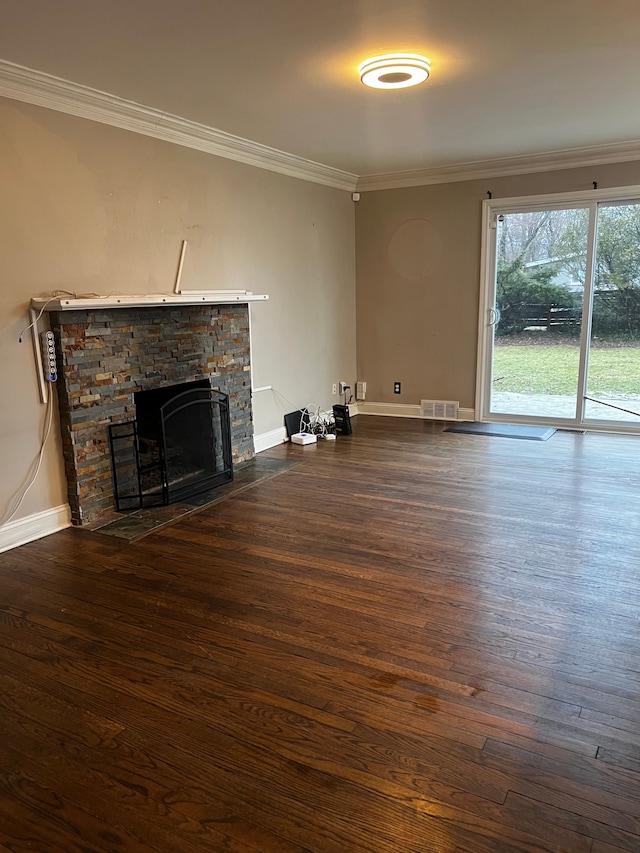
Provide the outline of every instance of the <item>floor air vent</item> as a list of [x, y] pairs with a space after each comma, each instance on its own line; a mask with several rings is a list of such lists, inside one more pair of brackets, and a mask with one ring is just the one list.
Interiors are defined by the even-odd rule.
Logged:
[[445, 420], [458, 420], [459, 401], [421, 400], [421, 416], [426, 419]]

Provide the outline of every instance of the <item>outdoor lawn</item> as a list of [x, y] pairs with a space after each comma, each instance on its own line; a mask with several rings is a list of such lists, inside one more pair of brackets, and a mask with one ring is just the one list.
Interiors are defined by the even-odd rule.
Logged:
[[[505, 343], [498, 337], [494, 351], [494, 387], [496, 391], [529, 394], [560, 395], [571, 395], [576, 393], [579, 359], [579, 344], [546, 344]], [[607, 344], [601, 347], [593, 346], [590, 353], [588, 390], [590, 394], [601, 397], [640, 398], [640, 346]]]

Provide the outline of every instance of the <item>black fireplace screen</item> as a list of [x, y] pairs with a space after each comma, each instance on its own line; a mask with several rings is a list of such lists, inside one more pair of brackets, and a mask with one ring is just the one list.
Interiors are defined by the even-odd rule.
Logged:
[[176, 503], [233, 479], [228, 395], [211, 388], [207, 380], [141, 392], [135, 395], [136, 420], [109, 426], [109, 432], [114, 480], [115, 508], [119, 511]]

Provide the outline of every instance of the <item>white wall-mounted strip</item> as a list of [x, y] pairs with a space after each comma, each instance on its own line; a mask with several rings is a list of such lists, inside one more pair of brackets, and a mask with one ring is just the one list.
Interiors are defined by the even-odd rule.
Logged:
[[48, 108], [156, 138], [169, 142], [300, 179], [352, 192], [356, 186], [356, 175], [257, 143], [214, 128], [88, 87], [0, 59], [0, 96]]

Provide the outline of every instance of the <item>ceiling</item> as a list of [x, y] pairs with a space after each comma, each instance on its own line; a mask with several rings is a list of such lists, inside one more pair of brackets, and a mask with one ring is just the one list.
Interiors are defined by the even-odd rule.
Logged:
[[[344, 0], [1, 0], [0, 58], [125, 98], [358, 176], [419, 170], [640, 139], [640, 0]], [[391, 51], [421, 52], [431, 58], [431, 79], [415, 89], [388, 91], [368, 89], [359, 82], [358, 65], [363, 58]]]

